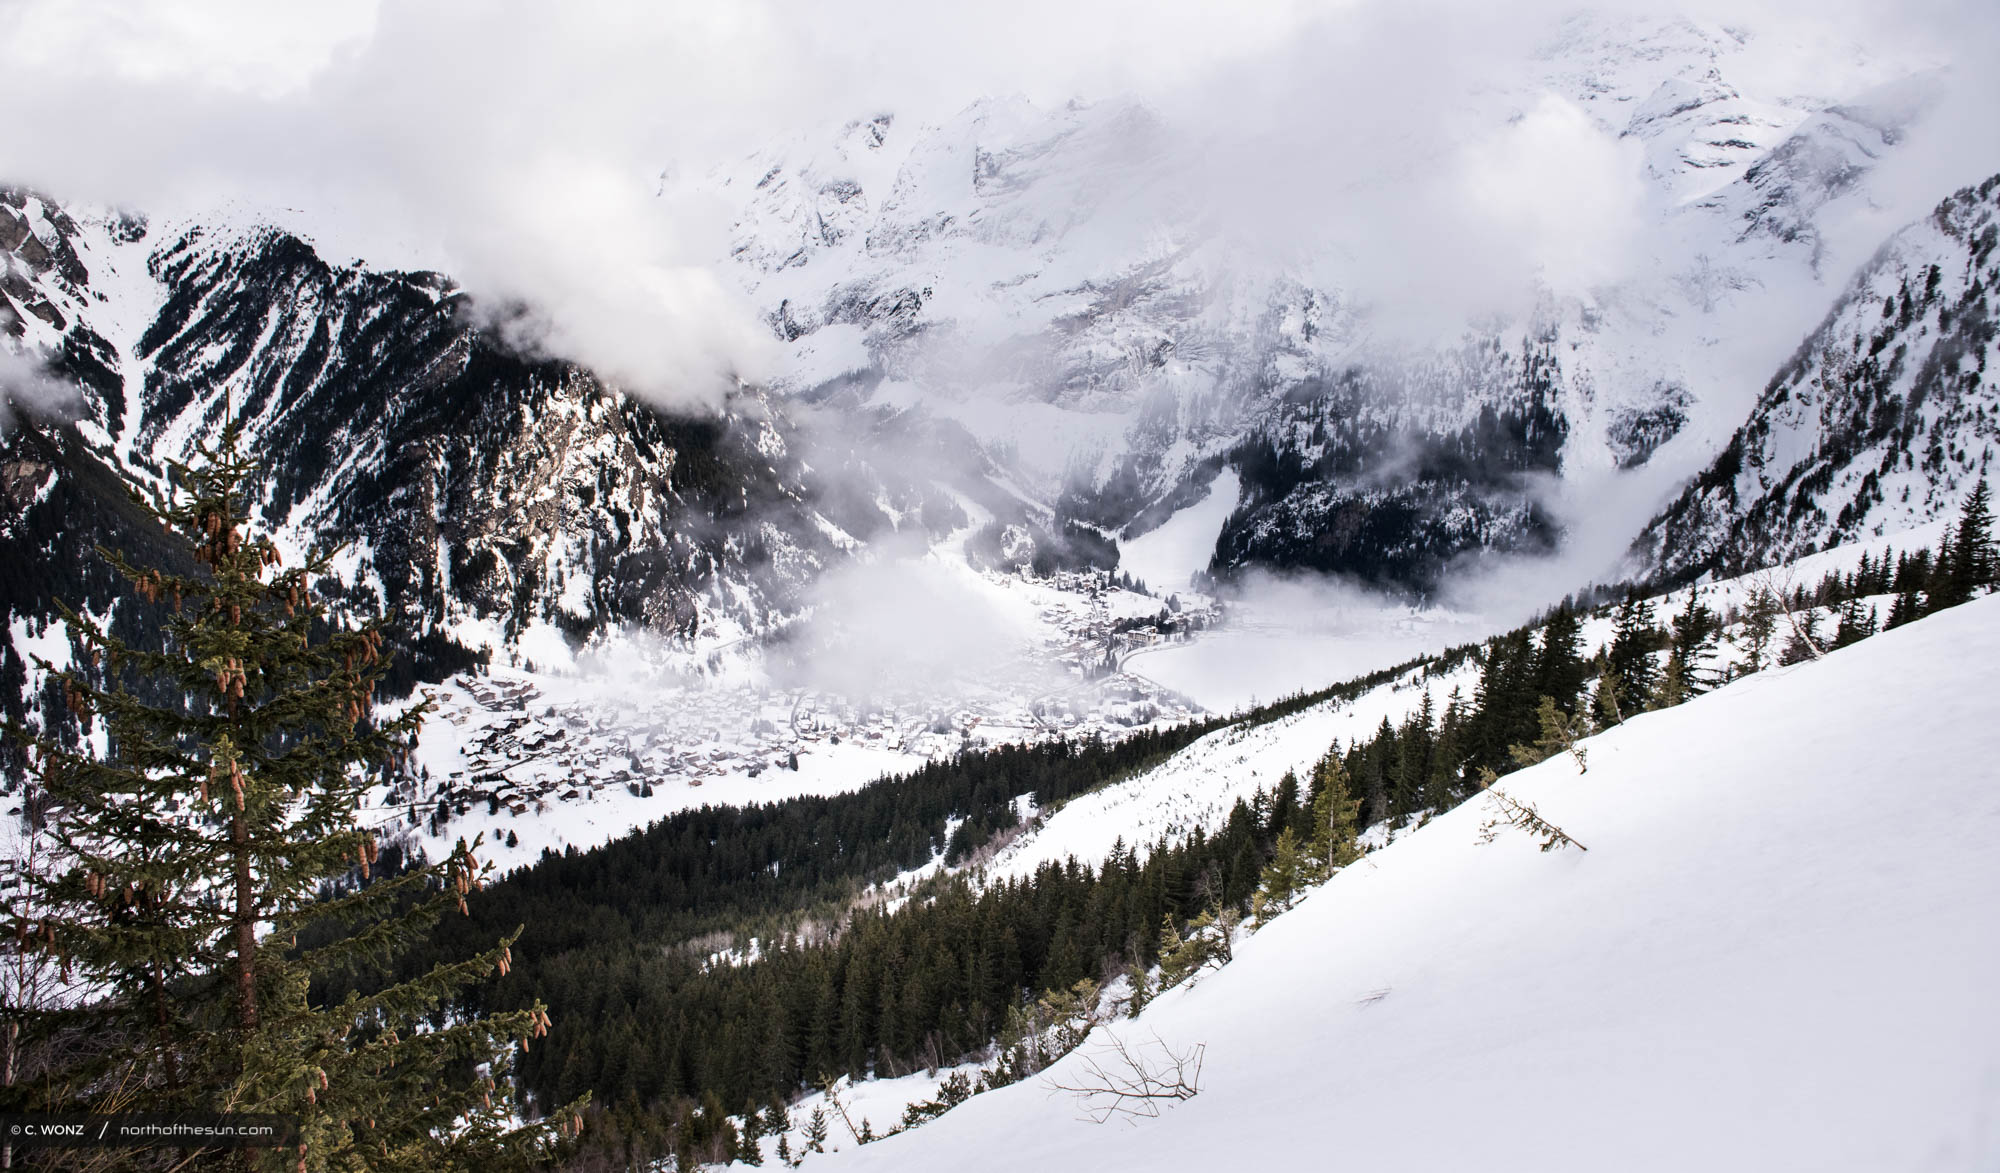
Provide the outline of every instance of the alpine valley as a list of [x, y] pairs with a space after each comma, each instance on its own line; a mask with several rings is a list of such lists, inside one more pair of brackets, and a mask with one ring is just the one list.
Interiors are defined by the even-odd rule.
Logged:
[[[65, 699], [63, 672], [98, 669], [64, 607], [135, 643], [159, 640], [169, 604], [132, 595], [107, 554], [193, 573], [195, 552], [142, 508], [234, 423], [258, 466], [248, 518], [290, 564], [336, 549], [321, 595], [337, 625], [382, 616], [392, 661], [371, 702], [383, 721], [428, 697], [432, 721], [408, 754], [370, 777], [362, 810], [404, 867], [474, 838], [508, 875], [404, 966], [411, 974], [525, 922], [524, 958], [465, 1012], [547, 999], [558, 1024], [509, 1076], [523, 1118], [593, 1092], [578, 1170], [784, 1161], [856, 1168], [1014, 1167], [1004, 1136], [1050, 1167], [1320, 1166], [1306, 1120], [1329, 1095], [1378, 1166], [1541, 1168], [1512, 1126], [1563, 1130], [1554, 1168], [1914, 1168], [1919, 1140], [1847, 1149], [1830, 1139], [1881, 1102], [1837, 1079], [1769, 1119], [1736, 1110], [1702, 1143], [1626, 1144], [1657, 1121], [1581, 1087], [1573, 1056], [1526, 1025], [1576, 1009], [1582, 1046], [1616, 1047], [1618, 1013], [1666, 997], [1718, 1056], [1741, 1031], [1745, 1097], [1852, 1059], [1750, 1013], [1779, 977], [1727, 1005], [1646, 976], [1679, 957], [1689, 983], [1730, 982], [1733, 961], [1691, 943], [1720, 921], [1839, 1016], [1911, 993], [1879, 964], [1822, 984], [1847, 957], [1805, 872], [1923, 958], [1990, 859], [1970, 846], [1995, 807], [1959, 782], [1927, 781], [1884, 840], [1879, 771], [1904, 758], [1864, 728], [1870, 679], [1909, 686], [1883, 710], [1953, 779], [1992, 757], [1977, 671], [1947, 658], [1996, 643], [1990, 520], [1978, 520], [2000, 437], [2000, 159], [1953, 156], [1955, 66], [1744, 27], [1620, 10], [1547, 19], [1528, 54], [1440, 99], [1480, 222], [1470, 233], [1430, 220], [1439, 181], [1371, 155], [1417, 115], [1365, 107], [1302, 109], [1278, 127], [1136, 99], [977, 98], [943, 119], [852, 109], [698, 169], [661, 159], [659, 206], [725, 208], [729, 243], [705, 267], [753, 312], [777, 362], [712, 402], [636, 390], [547, 344], [534, 305], [481, 297], [450, 274], [350, 262], [281, 214], [104, 207], [26, 182], [0, 190], [0, 712], [14, 726], [108, 755], [115, 747]], [[1946, 1137], [1971, 1088], [1972, 1041], [1930, 1066], [1911, 1042], [1863, 1028], [1871, 1057], [1924, 1072], [1936, 1095], [1891, 1097], [1940, 1169], [2000, 1159], [1989, 1127]], [[1539, 165], [1548, 142], [1586, 142], [1615, 184], [1548, 209], [1496, 207], [1500, 171]], [[1515, 238], [1536, 246], [1607, 223], [1603, 255], [1533, 257], [1521, 289], [1487, 298]], [[1371, 1075], [1310, 1086], [1342, 1054], [1471, 1108], [1456, 1132]], [[13, 868], [36, 831], [27, 745], [0, 746]], [[1694, 1115], [1711, 1066], [1675, 1051], [1670, 1076], [1619, 1070]], [[1306, 974], [1333, 973], [1334, 1010], [1282, 1039], [1249, 1008], [1311, 1019]], [[1878, 888], [1835, 875], [1793, 838], [1811, 835], [1877, 870]], [[1811, 745], [1826, 786], [1781, 785], [1780, 736]], [[1257, 212], [1258, 159], [1277, 154], [1285, 197]], [[1073, 1123], [1069, 1104], [1140, 1122], [1134, 1136]], [[1991, 982], [2000, 942], [1981, 929], [1965, 974]], [[1925, 1006], [1956, 1006], [1955, 969], [1914, 986]], [[1710, 836], [1690, 883], [1676, 836]], [[1321, 834], [1350, 800], [1348, 851]], [[1643, 926], [1618, 921], [1620, 899], [1656, 910]]]

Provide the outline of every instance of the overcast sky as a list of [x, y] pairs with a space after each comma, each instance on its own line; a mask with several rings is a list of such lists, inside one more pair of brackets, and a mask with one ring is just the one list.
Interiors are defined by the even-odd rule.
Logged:
[[[720, 207], [661, 207], [658, 176], [746, 153], [777, 133], [891, 110], [902, 120], [939, 120], [978, 96], [1021, 94], [1041, 103], [1135, 95], [1195, 133], [1241, 127], [1244, 217], [1281, 224], [1305, 163], [1365, 144], [1383, 169], [1422, 168], [1451, 133], [1458, 100], [1495, 62], [1524, 53], [1564, 5], [1451, 0], [1218, 3], [1181, 0], [1015, 0], [1003, 5], [951, 5], [929, 0], [734, 0], [553, 3], [548, 0], [0, 0], [0, 100], [6, 104], [0, 175], [70, 198], [170, 213], [234, 206], [304, 227], [336, 258], [446, 269], [481, 295], [537, 301], [555, 347], [656, 394], [704, 394], [773, 360], [765, 332], [714, 275], [728, 216]], [[1558, 104], [1542, 104], [1517, 129], [1467, 153], [1460, 164], [1490, 171], [1490, 190], [1517, 193], [1480, 209], [1500, 216], [1520, 260], [1592, 273], [1614, 256], [1632, 157]], [[1965, 78], [1991, 75], [1996, 5], [1989, 0], [1692, 2], [1679, 9], [1820, 36], [1827, 46], [1865, 46], [1885, 59], [1970, 62]], [[1985, 124], [1964, 148], [1968, 160], [1994, 144]], [[1814, 85], [1815, 59], [1794, 60], [1800, 87]], [[1423, 209], [1433, 221], [1456, 214], [1448, 204]]]

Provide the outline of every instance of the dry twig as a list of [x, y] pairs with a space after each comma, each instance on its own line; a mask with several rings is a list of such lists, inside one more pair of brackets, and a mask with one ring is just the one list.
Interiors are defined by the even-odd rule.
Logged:
[[[1076, 1096], [1082, 1105], [1085, 1118], [1101, 1124], [1120, 1116], [1130, 1121], [1159, 1116], [1163, 1104], [1191, 1099], [1198, 1093], [1205, 1043], [1178, 1053], [1155, 1033], [1151, 1047], [1134, 1047], [1125, 1040], [1106, 1031], [1106, 1046], [1080, 1060], [1078, 1073], [1073, 1082], [1044, 1081], [1049, 1088]], [[1146, 1055], [1149, 1050], [1158, 1052], [1157, 1059]]]

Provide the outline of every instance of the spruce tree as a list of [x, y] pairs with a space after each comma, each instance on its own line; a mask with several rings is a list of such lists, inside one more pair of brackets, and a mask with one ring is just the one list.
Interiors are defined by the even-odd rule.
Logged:
[[1252, 918], [1260, 926], [1292, 907], [1309, 881], [1310, 867], [1292, 829], [1287, 827], [1279, 833], [1271, 859], [1261, 874], [1259, 888], [1252, 900]]
[[1782, 611], [1782, 606], [1772, 591], [1762, 586], [1753, 589], [1745, 605], [1743, 622], [1745, 658], [1737, 674], [1751, 674], [1764, 670], [1765, 656], [1775, 632], [1777, 620]]
[[1864, 606], [1860, 598], [1850, 598], [1839, 607], [1837, 625], [1832, 647], [1837, 648], [1846, 647], [1876, 633], [1878, 629], [1877, 614], [1874, 608]]
[[829, 1133], [829, 1122], [823, 1107], [815, 1107], [805, 1126], [803, 1135], [806, 1152], [823, 1154]]
[[1996, 559], [1989, 486], [1982, 475], [1965, 501], [1957, 524], [1951, 533], [1946, 552], [1940, 555], [1929, 609], [1934, 610], [1968, 601], [1979, 588], [1991, 585], [2000, 579], [2000, 559]]
[[1671, 619], [1671, 646], [1667, 676], [1676, 695], [1675, 703], [1708, 691], [1717, 683], [1705, 663], [1713, 654], [1720, 627], [1714, 612], [1700, 602], [1698, 593], [1691, 589], [1685, 607]]
[[1668, 658], [1649, 707], [1656, 710], [1673, 707], [1691, 698], [1686, 682], [1689, 671], [1677, 645], [1669, 648]]
[[1598, 728], [1606, 728], [1622, 723], [1625, 718], [1625, 699], [1624, 688], [1616, 670], [1611, 667], [1608, 656], [1601, 649], [1594, 662], [1597, 676], [1589, 707]]
[[1933, 563], [1929, 549], [1921, 549], [1899, 558], [1891, 589], [1898, 594], [1919, 594], [1928, 589]]
[[1314, 831], [1306, 852], [1316, 878], [1321, 879], [1357, 860], [1361, 855], [1357, 842], [1359, 801], [1351, 795], [1339, 750], [1336, 745], [1331, 747], [1315, 766], [1312, 786]]
[[1794, 617], [1792, 633], [1779, 657], [1779, 664], [1787, 666], [1818, 658], [1823, 654], [1821, 634], [1818, 630], [1821, 616], [1816, 608], [1808, 607], [1800, 614]]
[[1538, 705], [1539, 737], [1530, 745], [1518, 744], [1510, 747], [1510, 756], [1517, 765], [1525, 767], [1536, 764], [1560, 753], [1569, 753], [1575, 758], [1580, 773], [1587, 772], [1587, 752], [1576, 742], [1594, 732], [1586, 719], [1563, 712], [1551, 697], [1542, 697]]
[[1581, 625], [1576, 614], [1566, 602], [1550, 616], [1544, 627], [1534, 667], [1534, 690], [1537, 696], [1548, 696], [1566, 712], [1575, 712], [1585, 683], [1586, 665], [1580, 653]]
[[1889, 614], [1885, 624], [1885, 629], [1894, 629], [1922, 616], [1922, 602], [1919, 593], [1913, 590], [1897, 594], [1892, 602]]
[[464, 841], [443, 861], [371, 878], [379, 841], [356, 814], [372, 777], [405, 761], [430, 705], [422, 701], [383, 721], [371, 718], [371, 697], [387, 667], [379, 625], [345, 623], [314, 593], [331, 555], [315, 551], [302, 566], [283, 568], [277, 547], [246, 524], [257, 471], [233, 422], [196, 463], [170, 466], [170, 492], [141, 507], [192, 548], [199, 569], [187, 574], [134, 566], [112, 550], [102, 552], [141, 597], [169, 608], [159, 647], [133, 647], [96, 618], [63, 611], [82, 661], [64, 670], [41, 662], [84, 727], [101, 718], [105, 738], [77, 743], [14, 725], [7, 731], [32, 745], [30, 772], [53, 801], [47, 828], [62, 861], [37, 887], [38, 924], [16, 924], [17, 939], [34, 941], [101, 996], [67, 1014], [42, 1016], [30, 1028], [116, 1041], [39, 1075], [27, 1108], [82, 1112], [107, 1106], [106, 1089], [121, 1088], [120, 1109], [284, 1114], [304, 1121], [300, 1150], [239, 1152], [239, 1168], [499, 1169], [547, 1162], [578, 1119], [574, 1105], [529, 1128], [512, 1126], [504, 1089], [515, 1046], [547, 1031], [543, 1006], [477, 1018], [446, 1018], [456, 996], [471, 983], [510, 964], [512, 935], [476, 956], [440, 964], [416, 978], [331, 1002], [310, 992], [315, 979], [381, 972], [481, 883], [485, 869]]
[[1152, 998], [1153, 992], [1149, 970], [1140, 962], [1136, 960], [1128, 964], [1127, 977], [1131, 992], [1127, 1001], [1127, 1017], [1137, 1017]]
[[1608, 651], [1609, 664], [1616, 674], [1621, 690], [1621, 704], [1627, 712], [1645, 707], [1651, 701], [1657, 678], [1657, 669], [1651, 657], [1659, 644], [1651, 601], [1640, 598], [1632, 591], [1618, 610], [1614, 623], [1614, 635]]
[[1449, 809], [1454, 803], [1464, 756], [1462, 747], [1464, 715], [1464, 706], [1458, 689], [1454, 688], [1447, 702], [1431, 757], [1429, 775], [1426, 781], [1423, 800], [1425, 808], [1439, 812]]

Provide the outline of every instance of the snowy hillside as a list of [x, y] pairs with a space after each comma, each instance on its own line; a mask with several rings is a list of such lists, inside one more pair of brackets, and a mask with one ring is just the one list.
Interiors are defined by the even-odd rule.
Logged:
[[[1482, 666], [1474, 655], [1443, 659], [1432, 652], [1386, 681], [1351, 696], [1331, 698], [1270, 721], [1236, 723], [1203, 737], [1159, 766], [1076, 798], [1055, 811], [1043, 812], [979, 870], [987, 881], [1030, 876], [1038, 866], [1074, 859], [1095, 864], [1109, 857], [1118, 843], [1139, 851], [1163, 840], [1180, 841], [1196, 828], [1211, 835], [1223, 826], [1235, 804], [1273, 789], [1288, 770], [1303, 779], [1331, 745], [1365, 743], [1385, 721], [1399, 727], [1428, 702], [1435, 715], [1444, 713], [1455, 693], [1462, 704], [1477, 696]], [[1802, 558], [1771, 571], [1685, 586], [1650, 598], [1658, 615], [1674, 616], [1693, 599], [1722, 618], [1712, 668], [1722, 679], [1753, 672], [1750, 638], [1742, 618], [1756, 591], [1810, 589], [1828, 575], [1852, 575], [1865, 563], [1876, 567], [1939, 545], [1950, 529], [1941, 522], [1852, 543]], [[1609, 608], [1579, 617], [1580, 656], [1587, 662], [1608, 651], [1616, 636], [1613, 617]], [[1828, 639], [1840, 616], [1837, 606], [1797, 607], [1797, 624]], [[1891, 612], [1892, 596], [1862, 600], [1877, 626]], [[1434, 648], [1457, 630], [1448, 627], [1426, 628]], [[1380, 825], [1371, 832], [1373, 843], [1386, 841], [1391, 829]], [[1758, 666], [1771, 663], [1771, 648], [1764, 648]], [[1792, 622], [1778, 624], [1780, 636], [1790, 636]]]
[[[1238, 948], [1233, 963], [1104, 1028], [1136, 1043], [1207, 1047], [1199, 1095], [1133, 1127], [1080, 1121], [1077, 1103], [1036, 1079], [972, 1098], [930, 1125], [813, 1162], [840, 1169], [1209, 1168], [1319, 1169], [1335, 1165], [1401, 1170], [1986, 1169], [2000, 1161], [1992, 1056], [2000, 1051], [2000, 929], [1988, 906], [2000, 876], [2000, 807], [1989, 765], [1999, 747], [1988, 666], [2000, 655], [2000, 598], [1986, 598], [1799, 666], [1748, 678], [1683, 706], [1638, 718], [1591, 741], [1588, 774], [1561, 756], [1506, 779], [1505, 786], [1588, 848], [1545, 852], [1515, 829], [1482, 846], [1483, 801], [1475, 799], [1350, 868]], [[1098, 1034], [1045, 1076], [1069, 1083], [1104, 1042]]]

